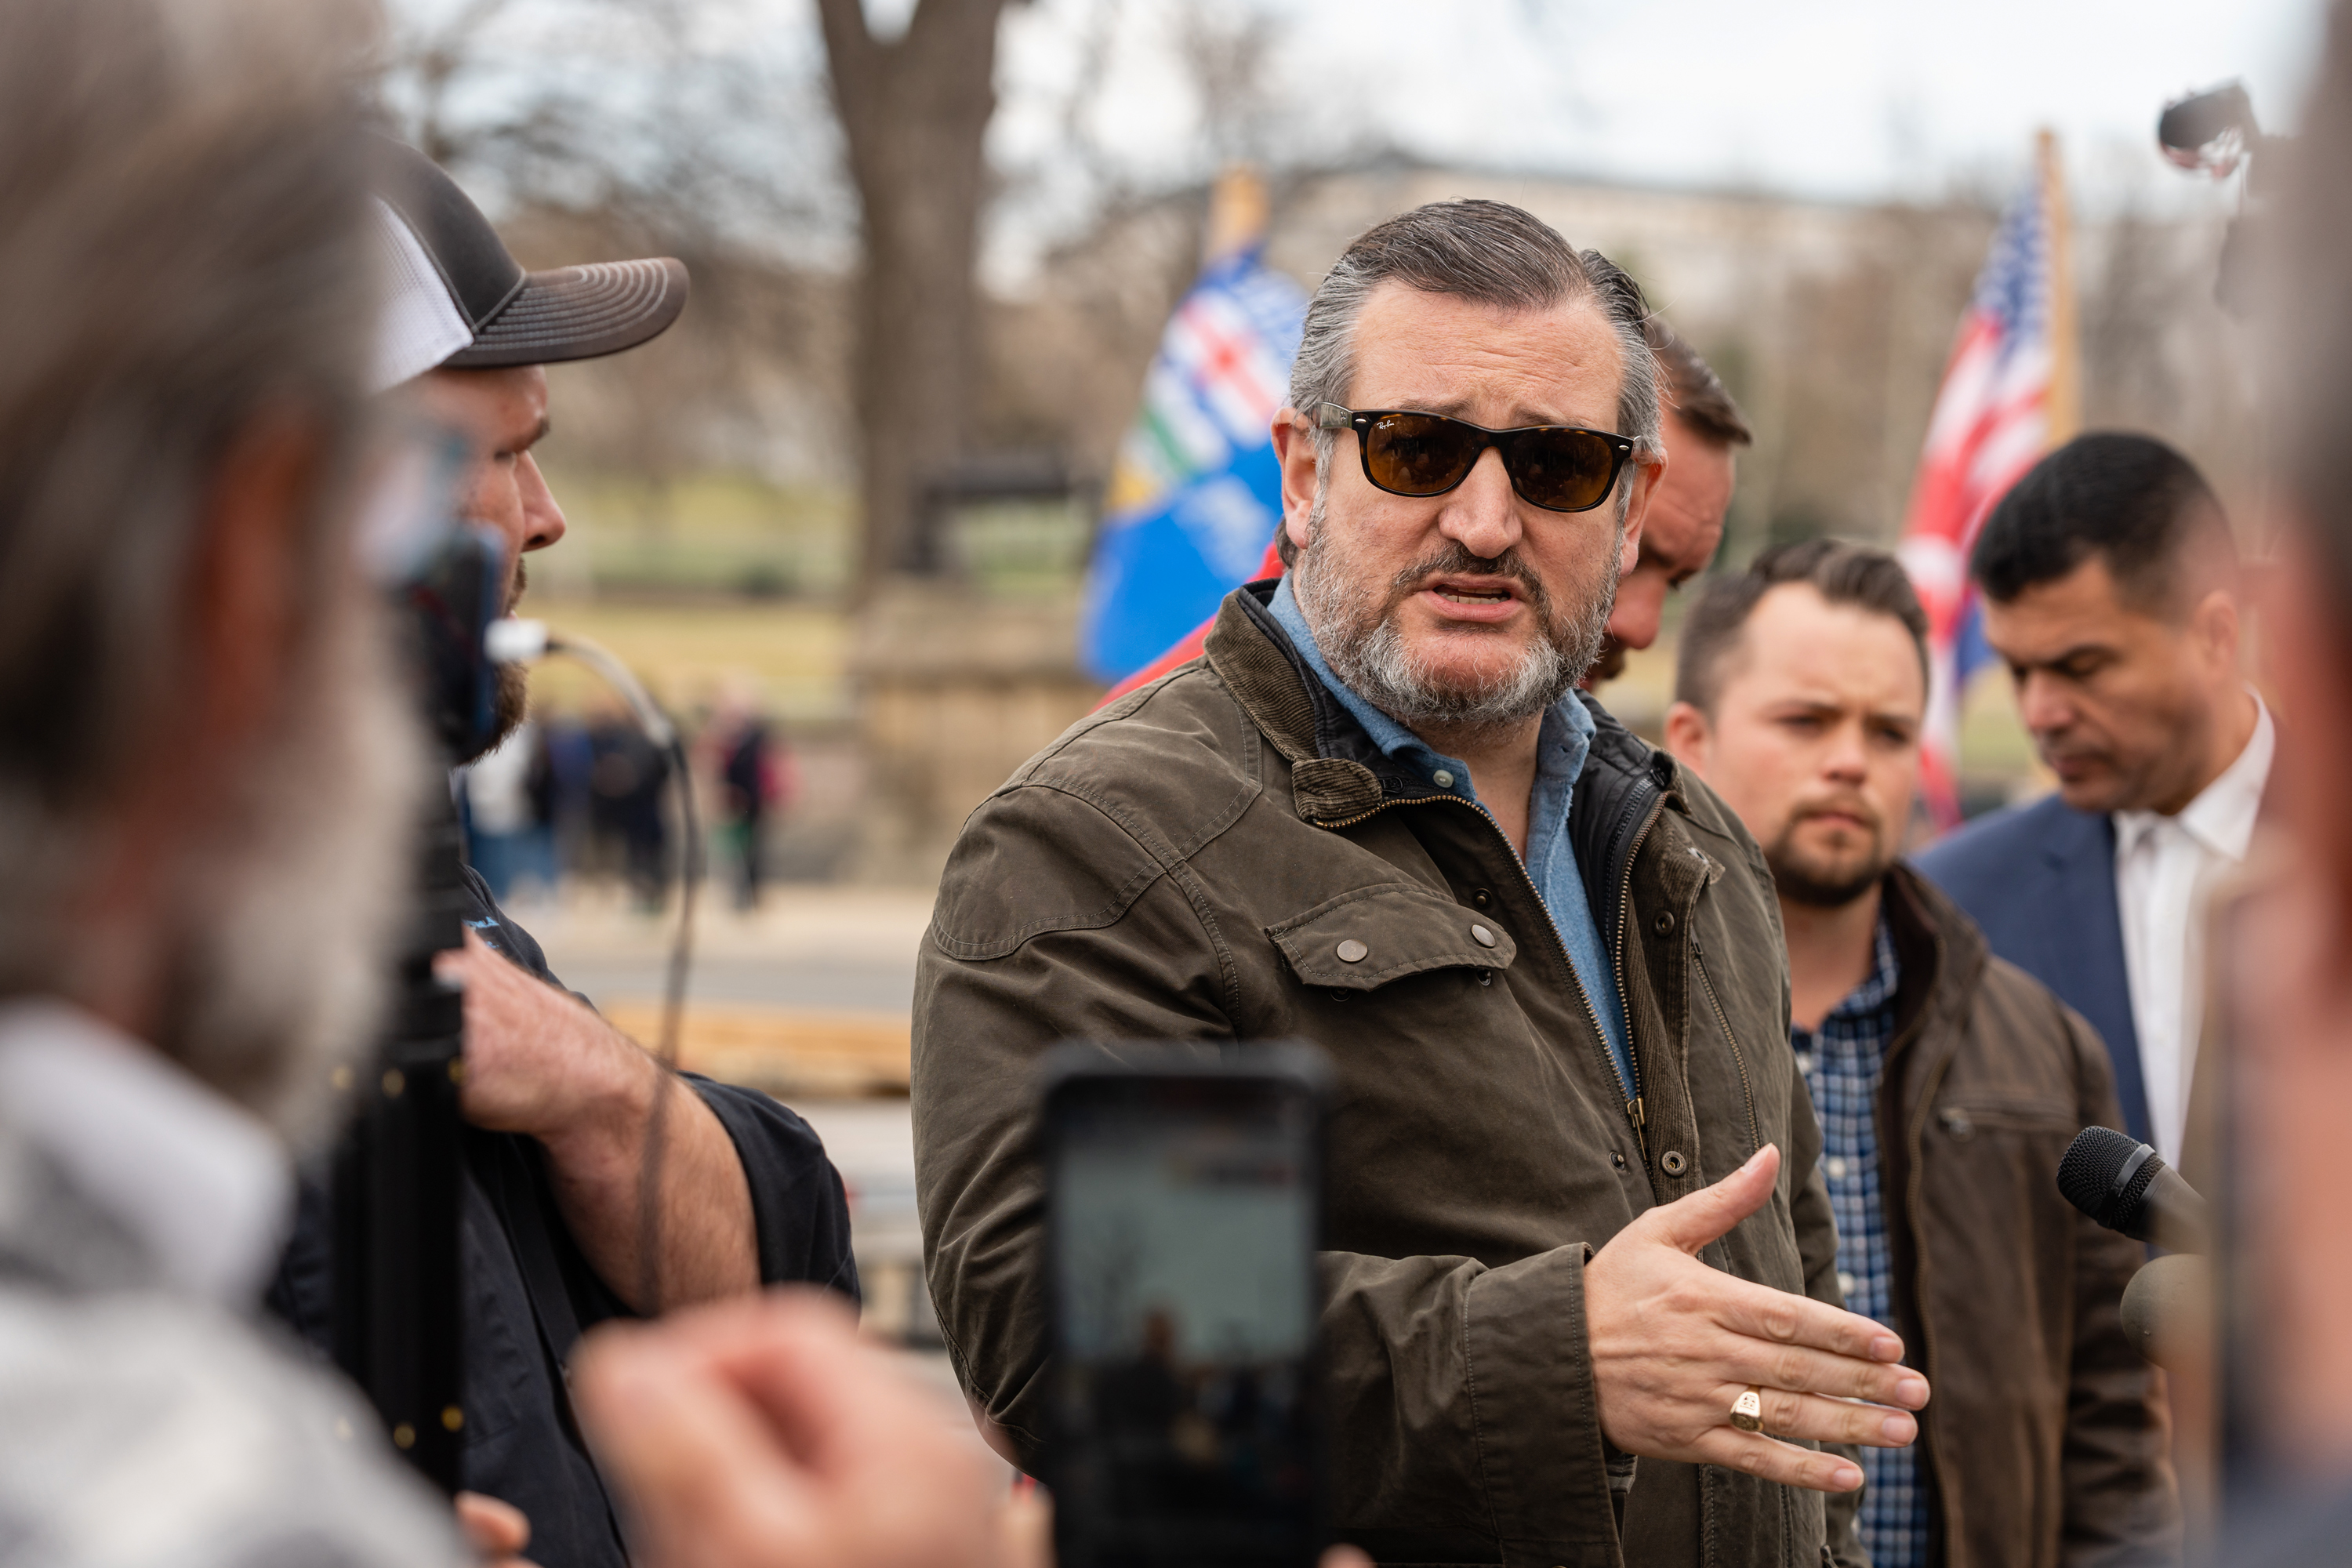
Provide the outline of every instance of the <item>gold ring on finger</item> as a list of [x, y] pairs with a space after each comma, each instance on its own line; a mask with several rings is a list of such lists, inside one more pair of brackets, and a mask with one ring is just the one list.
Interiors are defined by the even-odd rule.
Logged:
[[1730, 1409], [1729, 1421], [1734, 1427], [1746, 1432], [1761, 1432], [1763, 1424], [1760, 1385], [1751, 1385], [1738, 1396]]

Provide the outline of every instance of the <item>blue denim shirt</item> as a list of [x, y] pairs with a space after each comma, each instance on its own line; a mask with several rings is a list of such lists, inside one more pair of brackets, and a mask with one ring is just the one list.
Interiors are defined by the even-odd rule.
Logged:
[[[1622, 1002], [1574, 853], [1568, 825], [1571, 794], [1588, 755], [1597, 728], [1580, 700], [1570, 693], [1545, 713], [1539, 731], [1537, 776], [1528, 805], [1527, 869], [1563, 942], [1579, 980], [1591, 1003], [1627, 1098], [1633, 1098], [1634, 1081]], [[1359, 721], [1385, 756], [1412, 767], [1431, 786], [1480, 805], [1466, 764], [1437, 752], [1389, 715], [1344, 685], [1327, 665], [1285, 575], [1268, 607], [1322, 683]]]

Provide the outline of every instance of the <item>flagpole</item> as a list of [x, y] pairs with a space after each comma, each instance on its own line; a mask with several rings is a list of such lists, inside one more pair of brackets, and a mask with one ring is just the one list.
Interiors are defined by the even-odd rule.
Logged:
[[1269, 195], [1264, 180], [1253, 166], [1237, 163], [1223, 169], [1213, 185], [1202, 247], [1202, 266], [1211, 267], [1264, 240], [1270, 215]]
[[2043, 216], [2049, 239], [2049, 324], [2053, 367], [2046, 396], [2046, 448], [2053, 449], [2072, 439], [2082, 428], [2081, 369], [2078, 305], [2074, 279], [2071, 214], [2065, 188], [2063, 162], [2054, 131], [2045, 128], [2038, 132], [2037, 149]]

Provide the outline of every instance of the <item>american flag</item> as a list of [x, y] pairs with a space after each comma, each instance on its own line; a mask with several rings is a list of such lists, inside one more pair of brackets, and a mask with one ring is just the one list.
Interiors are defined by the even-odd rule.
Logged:
[[2050, 447], [2074, 432], [2069, 379], [2071, 310], [2064, 297], [2063, 200], [2054, 153], [2046, 138], [2037, 174], [2008, 205], [1977, 281], [1939, 390], [1915, 481], [1899, 553], [1929, 619], [1931, 685], [1924, 740], [1923, 790], [1938, 827], [1958, 822], [1958, 748], [1960, 702], [1971, 677], [1994, 658], [1982, 635], [1981, 608], [1968, 575], [1969, 556], [1987, 511]]

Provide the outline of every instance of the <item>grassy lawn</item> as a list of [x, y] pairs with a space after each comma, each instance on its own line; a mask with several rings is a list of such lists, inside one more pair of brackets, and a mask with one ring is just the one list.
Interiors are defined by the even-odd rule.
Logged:
[[[709, 703], [728, 681], [748, 681], [766, 710], [790, 721], [835, 721], [847, 713], [845, 665], [849, 644], [849, 618], [836, 607], [802, 602], [730, 599], [673, 605], [536, 598], [526, 602], [523, 613], [545, 619], [556, 631], [583, 635], [613, 651], [672, 710], [688, 710]], [[603, 690], [601, 679], [574, 661], [552, 658], [533, 669], [533, 700], [576, 712]]]

